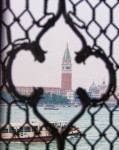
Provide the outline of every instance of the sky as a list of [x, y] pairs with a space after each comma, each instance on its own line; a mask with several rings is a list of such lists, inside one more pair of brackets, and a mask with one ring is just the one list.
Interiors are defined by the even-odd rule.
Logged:
[[[75, 90], [79, 87], [82, 87], [88, 90], [90, 85], [94, 82], [95, 84], [100, 85], [104, 79], [108, 85], [108, 72], [106, 68], [104, 63], [99, 59], [94, 58], [96, 57], [91, 57], [87, 60], [85, 65], [83, 64], [77, 64], [75, 61], [75, 52], [81, 50], [82, 44], [80, 40], [73, 32], [70, 28], [65, 22], [62, 15], [53, 28], [49, 29], [47, 33], [42, 37], [41, 41], [41, 45], [43, 49], [47, 51], [45, 63], [40, 63], [34, 60], [34, 59], [30, 52], [21, 51], [17, 56], [14, 62], [12, 71], [14, 84], [17, 86], [33, 86], [40, 87], [38, 86], [53, 87], [61, 87], [61, 67], [63, 56], [68, 43], [69, 50], [71, 55], [72, 67], [72, 89]], [[90, 17], [90, 10], [85, 2], [80, 5], [85, 7], [79, 9], [80, 14], [80, 18], [84, 18], [87, 24]], [[100, 9], [104, 10], [105, 14], [109, 12], [106, 8], [106, 12], [105, 9], [103, 2], [97, 11], [97, 16], [100, 21], [104, 27], [108, 20], [104, 17], [106, 16], [101, 13]], [[108, 46], [109, 48], [109, 43], [107, 39], [102, 35], [98, 40], [98, 44], [104, 49], [107, 54], [109, 53]], [[39, 9], [40, 4], [38, 0], [36, 0], [36, 3], [33, 3], [33, 0], [30, 1], [35, 19], [37, 19], [40, 14]], [[16, 24], [13, 26], [15, 30], [12, 31], [13, 41], [19, 38], [23, 34]], [[21, 10], [19, 9], [24, 5], [24, 1], [22, 0], [18, 2], [19, 8], [15, 7], [16, 0], [11, 0], [13, 9], [18, 16]], [[118, 50], [119, 44], [119, 37], [115, 40], [114, 49], [115, 49], [114, 54], [115, 59], [119, 61], [119, 54]], [[31, 40], [34, 40], [37, 35], [39, 30], [37, 27], [33, 27], [29, 34]], [[30, 23], [30, 19], [27, 15], [21, 20], [22, 24], [26, 29]], [[99, 32], [97, 27], [93, 23], [89, 29], [91, 34], [94, 36]], [[114, 37], [116, 31], [112, 27], [107, 33], [110, 37]], [[56, 12], [56, 4], [54, 4], [52, 0], [50, 0], [50, 9]], [[83, 34], [86, 38], [89, 45], [93, 43], [92, 39], [86, 34]], [[9, 16], [8, 21], [13, 17]], [[39, 5], [35, 5], [38, 1]], [[119, 77], [119, 72], [117, 76]], [[68, 7], [70, 9], [69, 4]], [[115, 16], [115, 18], [119, 16]], [[76, 0], [73, 1], [76, 2]]]

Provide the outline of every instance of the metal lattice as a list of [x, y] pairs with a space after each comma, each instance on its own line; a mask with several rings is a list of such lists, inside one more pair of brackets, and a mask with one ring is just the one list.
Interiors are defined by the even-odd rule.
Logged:
[[[22, 7], [18, 9], [19, 11], [15, 11], [15, 7], [20, 7], [16, 5], [18, 1], [4, 0], [1, 3], [2, 8], [1, 11], [1, 27], [2, 31], [1, 46], [1, 58], [0, 62], [1, 66], [1, 84], [0, 88], [2, 93], [4, 87], [12, 98], [12, 102], [8, 102], [5, 97], [1, 94], [1, 102], [7, 103], [6, 116], [6, 122], [0, 130], [3, 132], [6, 126], [10, 126], [11, 131], [13, 134], [9, 141], [4, 140], [2, 137], [0, 138], [1, 142], [1, 147], [7, 150], [10, 149], [13, 142], [14, 137], [17, 136], [19, 142], [23, 144], [24, 149], [29, 149], [36, 135], [44, 144], [44, 149], [52, 149], [52, 143], [55, 139], [57, 143], [56, 149], [62, 150], [67, 148], [67, 143], [71, 149], [75, 150], [78, 149], [98, 149], [98, 145], [107, 144], [107, 149], [114, 150], [119, 149], [119, 128], [117, 124], [114, 123], [119, 121], [117, 119], [115, 122], [115, 117], [119, 104], [119, 95], [117, 91], [117, 83], [118, 77], [119, 61], [118, 56], [115, 56], [115, 52], [118, 52], [119, 42], [119, 20], [118, 22], [119, 14], [119, 2], [116, 0], [111, 1], [107, 0], [57, 0], [57, 11], [49, 10], [49, 4], [50, 0], [43, 0], [42, 2], [43, 6], [39, 6], [39, 9], [43, 12], [36, 15], [34, 12], [33, 3], [35, 3], [35, 5], [39, 5], [39, 1], [28, 0], [22, 1]], [[109, 82], [107, 91], [98, 99], [89, 97], [86, 92], [83, 88], [79, 87], [76, 92], [77, 97], [81, 100], [82, 107], [80, 111], [68, 124], [66, 128], [62, 132], [58, 132], [57, 128], [56, 128], [46, 120], [44, 116], [39, 112], [37, 106], [39, 99], [41, 99], [44, 93], [43, 88], [35, 88], [32, 94], [28, 96], [20, 94], [15, 87], [12, 77], [12, 67], [15, 60], [17, 54], [22, 50], [26, 51], [30, 51], [34, 57], [39, 63], [43, 63], [45, 60], [45, 51], [40, 44], [41, 39], [43, 36], [50, 28], [55, 26], [55, 24], [62, 15], [66, 23], [72, 30], [82, 43], [82, 47], [79, 52], [76, 53], [76, 57], [75, 59], [78, 66], [80, 63], [84, 63], [91, 56], [101, 59], [104, 63], [109, 75]], [[90, 119], [90, 123], [81, 133], [79, 130], [79, 136], [75, 140], [71, 140], [67, 138], [67, 136], [71, 129], [71, 127], [77, 128], [73, 125], [84, 115], [85, 111], [87, 113]], [[12, 104], [16, 104], [18, 108], [24, 112], [25, 116], [25, 121], [23, 125], [16, 131], [13, 127], [11, 120]], [[22, 129], [27, 123], [35, 133], [32, 138], [25, 143], [19, 134]], [[29, 106], [33, 111], [34, 113], [43, 124], [39, 130], [35, 129], [30, 121], [29, 116]], [[105, 123], [104, 130], [98, 123], [98, 116], [104, 108], [108, 115], [106, 119], [108, 118], [108, 122]], [[48, 128], [48, 134], [53, 135], [49, 142], [46, 142], [39, 133], [41, 132], [42, 128]], [[30, 34], [34, 27], [37, 27], [38, 31], [35, 39], [32, 39]], [[110, 97], [114, 97], [115, 104], [112, 108], [106, 103]], [[16, 26], [18, 27], [20, 35], [12, 36]], [[91, 137], [93, 134], [97, 134], [94, 141], [92, 143]], [[25, 15], [26, 15], [29, 21], [27, 23], [24, 19]], [[86, 148], [80, 145], [85, 141]], [[40, 147], [35, 149], [40, 149], [41, 145], [37, 143], [38, 147]], [[106, 45], [102, 45], [102, 41], [103, 39]], [[104, 20], [100, 20], [103, 14]], [[104, 118], [102, 117], [102, 121], [105, 121]], [[9, 19], [5, 19], [8, 15]], [[4, 116], [4, 111], [1, 116]], [[70, 9], [68, 9], [70, 4]], [[20, 105], [23, 104], [23, 107]]]

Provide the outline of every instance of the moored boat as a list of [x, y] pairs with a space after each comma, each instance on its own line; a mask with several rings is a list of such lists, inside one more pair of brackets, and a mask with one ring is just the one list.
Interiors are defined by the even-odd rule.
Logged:
[[43, 108], [46, 110], [59, 110], [59, 108], [53, 105], [48, 105]]
[[[50, 128], [49, 130], [47, 126], [46, 128], [42, 122], [35, 122], [33, 123], [29, 123], [29, 124], [27, 123], [23, 125], [21, 124], [16, 123], [4, 126], [0, 126], [1, 133], [0, 140], [2, 141], [6, 141], [21, 142], [19, 141], [28, 142], [46, 142], [50, 141], [55, 140], [51, 134], [50, 132]], [[57, 128], [58, 132], [60, 132], [66, 127], [67, 123], [68, 122], [58, 122], [56, 121], [54, 122], [55, 121], [51, 122], [50, 123]], [[79, 136], [79, 128], [73, 127], [71, 127], [70, 132], [69, 131], [68, 136]]]

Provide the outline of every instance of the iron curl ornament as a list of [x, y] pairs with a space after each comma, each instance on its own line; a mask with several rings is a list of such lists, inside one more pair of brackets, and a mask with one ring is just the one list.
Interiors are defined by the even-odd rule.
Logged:
[[[40, 46], [40, 42], [42, 38], [50, 28], [54, 26], [54, 25], [63, 13], [64, 18], [66, 22], [72, 29], [75, 32], [79, 39], [82, 43], [83, 47], [87, 46], [86, 45], [86, 41], [82, 34], [80, 33], [74, 25], [74, 23], [71, 18], [69, 14], [67, 14], [66, 9], [66, 1], [62, 0], [59, 0], [57, 13], [55, 16], [53, 13], [49, 13], [47, 12], [48, 0], [45, 0], [44, 5], [44, 16], [40, 19], [37, 22], [37, 26], [40, 27], [41, 27], [40, 23], [45, 17], [46, 16], [52, 15], [52, 18], [48, 19], [48, 21], [42, 27], [42, 29], [38, 34], [35, 40], [36, 41], [30, 41], [30, 39], [18, 39], [13, 43], [13, 47], [11, 51], [9, 51], [7, 56], [5, 60], [7, 65], [6, 70], [7, 79], [8, 87], [7, 87], [10, 93], [12, 92], [13, 95], [19, 99], [20, 99], [21, 102], [26, 103], [28, 99], [29, 103], [33, 98], [34, 95], [37, 95], [38, 100], [43, 94], [43, 89], [41, 88], [38, 89], [34, 88], [34, 92], [29, 96], [22, 95], [17, 91], [13, 82], [12, 75], [12, 71], [11, 73], [13, 63], [15, 60], [16, 56], [19, 52], [23, 50], [26, 51], [30, 51], [34, 57], [35, 61], [39, 61], [37, 62], [42, 63], [45, 61], [45, 57], [46, 51], [43, 50], [41, 44]], [[36, 99], [36, 105], [38, 101]], [[26, 40], [29, 42], [24, 42]], [[38, 97], [38, 93], [40, 93], [39, 95]]]
[[[42, 63], [45, 59], [45, 55], [44, 57], [45, 52], [41, 50], [38, 49], [40, 49], [39, 45], [36, 44], [38, 43], [34, 43], [34, 42], [30, 44], [28, 43], [26, 43], [19, 45], [14, 46], [14, 49], [12, 51], [8, 52], [7, 58], [6, 61], [7, 61], [6, 74], [7, 78], [6, 82], [8, 82], [8, 87], [7, 87], [9, 92], [13, 94], [16, 98], [18, 98], [19, 101], [23, 103], [27, 103], [27, 100], [30, 105], [36, 105], [38, 101], [38, 99], [40, 99], [43, 94], [43, 89], [41, 88], [37, 88], [39, 89], [34, 88], [34, 92], [29, 96], [22, 95], [17, 91], [15, 86], [13, 82], [12, 75], [12, 69], [13, 63], [15, 60], [16, 55], [22, 50], [26, 50], [25, 51], [29, 50], [33, 55], [35, 59], [36, 60], [37, 60]], [[34, 103], [32, 103], [32, 101], [34, 98]]]
[[81, 51], [76, 53], [76, 57], [75, 59], [77, 63], [84, 63], [85, 65], [85, 61], [86, 61], [88, 57], [93, 56], [97, 58], [100, 58], [105, 64], [107, 71], [108, 69], [109, 78], [109, 82], [108, 87], [104, 94], [103, 93], [101, 97], [97, 99], [98, 98], [90, 98], [84, 89], [80, 88], [80, 87], [78, 88], [76, 94], [77, 92], [77, 94], [80, 99], [84, 99], [84, 101], [91, 105], [96, 106], [97, 104], [101, 104], [109, 99], [109, 98], [113, 93], [114, 95], [114, 93], [116, 89], [116, 75], [113, 63], [112, 63], [106, 55], [104, 51], [100, 47], [96, 47], [92, 48], [90, 46], [86, 46], [86, 47], [81, 50]]
[[[18, 102], [22, 102], [23, 103], [28, 104], [32, 107], [33, 111], [38, 118], [39, 120], [43, 121], [45, 126], [50, 128], [50, 131], [53, 136], [53, 138], [56, 138], [58, 144], [58, 148], [59, 150], [63, 150], [64, 149], [65, 141], [71, 126], [83, 115], [86, 109], [89, 105], [91, 105], [95, 106], [104, 102], [115, 92], [116, 86], [116, 75], [113, 64], [112, 63], [108, 58], [104, 52], [100, 47], [89, 47], [84, 37], [77, 28], [72, 19], [70, 16], [71, 12], [69, 13], [66, 12], [66, 1], [64, 0], [59, 0], [58, 6], [58, 10], [56, 15], [47, 12], [47, 8], [48, 0], [45, 0], [44, 12], [45, 16], [50, 15], [52, 15], [52, 18], [48, 20], [46, 24], [44, 25], [42, 30], [38, 34], [35, 40], [34, 41], [24, 42], [21, 44], [13, 44], [13, 47], [11, 51], [9, 51], [7, 56], [5, 60], [6, 65], [5, 72], [6, 76], [5, 83], [7, 83], [7, 90], [18, 99]], [[104, 62], [107, 69], [109, 73], [109, 83], [107, 91], [103, 94], [101, 98], [97, 99], [94, 98], [92, 99], [89, 97], [84, 89], [80, 87], [77, 89], [76, 94], [80, 100], [82, 105], [82, 107], [78, 114], [69, 122], [65, 130], [64, 130], [59, 133], [57, 129], [52, 125], [49, 122], [46, 118], [42, 116], [37, 107], [38, 102], [43, 96], [43, 92], [44, 94], [43, 88], [37, 88], [39, 89], [34, 88], [34, 91], [30, 96], [22, 95], [17, 91], [12, 78], [12, 67], [15, 60], [16, 55], [22, 50], [26, 51], [30, 51], [34, 57], [34, 59], [38, 61], [39, 63], [43, 63], [45, 61], [45, 57], [46, 51], [43, 50], [40, 44], [41, 39], [46, 32], [52, 27], [53, 27], [62, 14], [63, 16], [65, 21], [77, 36], [81, 42], [82, 44], [82, 50], [76, 53], [76, 57], [75, 59], [77, 64], [79, 64], [86, 61], [90, 56], [95, 56], [93, 57], [99, 58]], [[37, 22], [37, 26], [40, 27], [40, 21], [45, 18], [43, 17]], [[81, 26], [82, 29], [86, 29], [85, 24], [82, 28]], [[17, 42], [18, 42], [22, 39], [18, 39]], [[76, 15], [72, 13], [72, 15], [74, 15], [75, 16]]]
[[[37, 105], [40, 99], [43, 98], [43, 92], [44, 94], [43, 88], [37, 88], [39, 89], [34, 88], [34, 91], [30, 96], [22, 95], [17, 91], [15, 86], [13, 82], [12, 75], [12, 69], [13, 63], [15, 60], [16, 55], [22, 50], [29, 51], [32, 53], [35, 59], [36, 60], [37, 60], [41, 63], [45, 60], [45, 56], [44, 58], [45, 52], [41, 50], [39, 50], [39, 45], [38, 47], [37, 43], [34, 42], [30, 44], [29, 43], [25, 43], [20, 45], [15, 45], [14, 49], [8, 53], [6, 60], [6, 66], [5, 73], [7, 77], [5, 82], [8, 84], [7, 89], [13, 96], [14, 94], [15, 99], [17, 100], [16, 105], [18, 101], [19, 102], [30, 105], [32, 108], [34, 113], [39, 119], [39, 120], [43, 121], [44, 125], [49, 128], [50, 128], [50, 131], [53, 136], [52, 140], [53, 139], [56, 139], [58, 143], [58, 149], [60, 150], [64, 150], [65, 140], [69, 132], [71, 127], [83, 114], [84, 113], [87, 106], [85, 105], [84, 101], [80, 101], [82, 102], [82, 107], [78, 114], [71, 120], [63, 131], [59, 133], [58, 129], [56, 128], [52, 125], [49, 122], [39, 111], [37, 107]], [[40, 55], [35, 55], [38, 54]], [[37, 51], [38, 50], [40, 51]]]
[[[59, 1], [58, 6], [57, 14], [55, 15], [51, 13], [48, 13], [47, 10], [48, 0], [45, 0], [44, 3], [44, 16], [40, 19], [37, 22], [37, 26], [40, 27], [41, 27], [40, 22], [47, 16], [52, 15], [52, 16], [42, 27], [42, 29], [38, 34], [35, 40], [31, 42], [29, 38], [27, 39], [18, 39], [14, 42], [12, 50], [8, 52], [8, 54], [5, 60], [5, 61], [7, 65], [6, 70], [7, 79], [8, 80], [4, 81], [8, 83], [8, 87], [7, 88], [10, 93], [11, 93], [21, 101], [19, 102], [25, 103], [29, 103], [31, 105], [37, 105], [38, 100], [40, 99], [43, 94], [43, 88], [37, 88], [39, 89], [34, 88], [34, 92], [29, 96], [22, 95], [17, 91], [15, 86], [13, 82], [12, 75], [12, 71], [11, 73], [13, 63], [15, 60], [16, 55], [21, 51], [23, 50], [26, 51], [30, 51], [34, 57], [35, 61], [39, 61], [37, 62], [42, 63], [45, 61], [45, 57], [46, 51], [43, 50], [41, 44], [40, 46], [40, 41], [42, 37], [47, 31], [48, 30], [53, 26], [60, 16], [62, 12], [62, 9], [63, 1]], [[31, 102], [34, 96], [34, 99], [35, 97], [34, 104]], [[24, 41], [28, 41], [29, 42], [24, 42]], [[21, 43], [22, 41], [22, 45]], [[36, 95], [38, 96], [35, 96]]]

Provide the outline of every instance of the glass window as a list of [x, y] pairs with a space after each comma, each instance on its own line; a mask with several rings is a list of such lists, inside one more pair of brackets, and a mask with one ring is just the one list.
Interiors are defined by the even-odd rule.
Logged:
[[23, 127], [21, 127], [20, 130], [20, 132], [23, 132]]
[[6, 128], [2, 130], [2, 133], [8, 133], [8, 129]]
[[14, 133], [14, 132], [13, 128], [9, 127], [9, 133]]
[[24, 132], [31, 132], [31, 127], [27, 126], [25, 127], [24, 128]]

